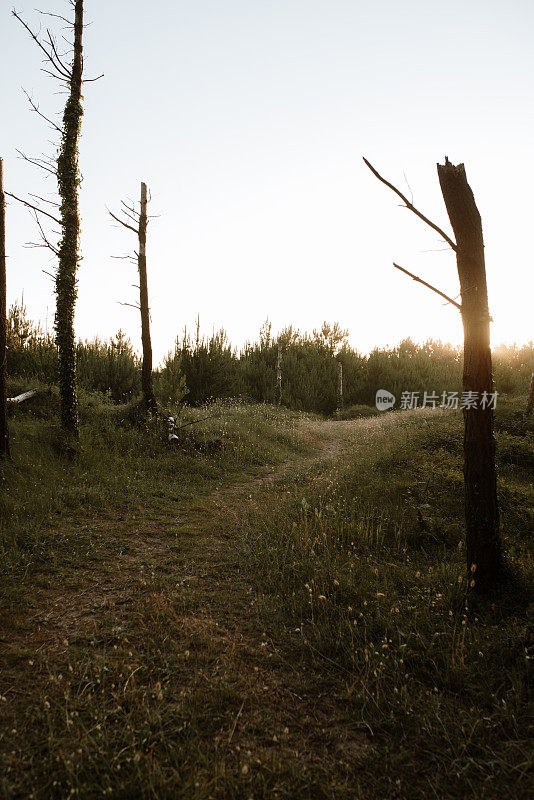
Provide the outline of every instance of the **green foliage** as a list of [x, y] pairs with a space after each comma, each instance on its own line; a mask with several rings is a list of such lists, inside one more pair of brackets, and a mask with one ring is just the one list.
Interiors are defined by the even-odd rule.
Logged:
[[26, 305], [22, 302], [13, 304], [8, 310], [7, 321], [7, 367], [8, 375], [31, 379], [31, 378], [50, 383], [54, 382], [57, 374], [57, 351], [53, 338], [47, 333], [43, 332], [40, 326], [33, 323], [28, 317]]
[[98, 391], [109, 395], [114, 402], [126, 402], [138, 394], [140, 390], [140, 365], [139, 360], [133, 350], [131, 343], [120, 329], [115, 337], [107, 343], [101, 341], [97, 338], [90, 342], [78, 342], [76, 350], [77, 364], [77, 377], [79, 386], [89, 391]]
[[239, 361], [235, 352], [229, 343], [226, 332], [222, 330], [215, 332], [208, 338], [200, 337], [199, 329], [197, 324], [197, 332], [194, 340], [185, 332], [181, 342], [177, 339], [173, 358], [179, 358], [184, 375], [188, 393], [188, 402], [192, 405], [197, 406], [211, 399], [238, 396], [243, 388], [239, 367]]
[[188, 392], [185, 377], [182, 371], [182, 362], [181, 351], [176, 347], [174, 352], [169, 352], [165, 358], [163, 367], [155, 373], [154, 380], [154, 389], [157, 400], [164, 405], [180, 405]]
[[[331, 415], [338, 408], [338, 362], [343, 365], [344, 406], [374, 406], [376, 390], [383, 389], [392, 392], [399, 401], [402, 391], [442, 393], [461, 390], [462, 372], [462, 349], [431, 340], [420, 346], [407, 338], [394, 348], [376, 348], [368, 355], [363, 355], [347, 344], [347, 332], [326, 323], [311, 334], [302, 334], [290, 326], [282, 330], [278, 337], [273, 338], [270, 323], [266, 322], [262, 327], [256, 342], [246, 344], [240, 353], [233, 349], [224, 329], [202, 338], [198, 327], [194, 338], [185, 332], [181, 340], [177, 338], [174, 350], [166, 356], [162, 367], [154, 372], [154, 387], [159, 400], [164, 404], [179, 403], [185, 398], [190, 405], [199, 406], [216, 398], [242, 397], [260, 403], [277, 403], [276, 366], [279, 340], [282, 346], [282, 404], [291, 409]], [[140, 362], [129, 341], [120, 330], [115, 339], [108, 343], [96, 340], [76, 344], [78, 385], [86, 390], [107, 393], [116, 402], [126, 402], [140, 392]], [[52, 338], [29, 320], [25, 306], [15, 304], [9, 311], [8, 328], [8, 371], [10, 375], [37, 379], [53, 384], [56, 375], [57, 353]], [[498, 347], [493, 354], [495, 385], [500, 394], [526, 395], [534, 365], [534, 347], [532, 343], [524, 346]]]

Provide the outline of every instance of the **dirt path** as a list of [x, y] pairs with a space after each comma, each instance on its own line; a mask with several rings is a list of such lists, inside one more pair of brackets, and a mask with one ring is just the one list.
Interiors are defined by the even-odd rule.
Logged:
[[[221, 547], [228, 548], [227, 540], [219, 535], [220, 521], [236, 515], [236, 509], [260, 490], [274, 485], [284, 479], [290, 480], [305, 473], [319, 463], [337, 460], [347, 451], [341, 438], [335, 437], [321, 440], [314, 452], [306, 456], [298, 456], [260, 474], [244, 476], [232, 483], [216, 488], [198, 502], [182, 509], [176, 518], [171, 518], [166, 514], [127, 533], [127, 546], [114, 557], [112, 563], [102, 563], [95, 568], [90, 564], [79, 564], [79, 579], [74, 586], [58, 587], [53, 591], [34, 591], [32, 603], [35, 608], [31, 618], [31, 624], [38, 627], [43, 634], [79, 636], [94, 627], [102, 611], [116, 610], [120, 614], [127, 613], [127, 607], [139, 586], [139, 576], [159, 569], [173, 559], [177, 536], [175, 530], [177, 525], [183, 530], [194, 530], [197, 534], [191, 556], [195, 565], [200, 557], [205, 563], [203, 572], [209, 571], [209, 566], [218, 563], [218, 553]], [[92, 518], [88, 523], [96, 536], [106, 536], [110, 527], [120, 531], [122, 519], [99, 521]], [[317, 423], [311, 428], [314, 438], [318, 436]], [[347, 423], [337, 423], [342, 433]], [[189, 566], [185, 564], [186, 573], [192, 572]], [[304, 434], [310, 437], [310, 431], [304, 429]]]
[[[53, 587], [33, 589], [30, 617], [2, 643], [11, 653], [18, 647], [33, 655], [23, 667], [5, 672], [2, 691], [15, 696], [20, 712], [28, 704], [26, 685], [36, 657], [42, 665], [39, 681], [32, 673], [32, 695], [51, 696], [51, 676], [73, 669], [73, 652], [101, 662], [112, 641], [123, 639], [133, 668], [128, 690], [138, 689], [137, 679], [151, 684], [151, 675], [161, 671], [162, 656], [155, 655], [150, 670], [146, 666], [146, 643], [155, 628], [166, 648], [171, 643], [175, 665], [173, 675], [180, 678], [180, 715], [197, 715], [199, 706], [208, 714], [202, 745], [216, 759], [244, 776], [261, 765], [276, 763], [281, 775], [286, 769], [328, 775], [349, 776], [371, 747], [366, 731], [353, 726], [346, 713], [346, 686], [328, 677], [328, 670], [312, 672], [307, 664], [295, 662], [284, 641], [270, 638], [261, 628], [253, 586], [241, 568], [238, 549], [228, 530], [250, 503], [256, 503], [258, 495], [275, 503], [279, 488], [344, 457], [347, 423], [333, 423], [327, 436], [318, 428], [303, 431], [317, 444], [312, 455], [297, 457], [257, 475], [245, 475], [230, 484], [219, 486], [172, 518], [166, 513], [127, 530], [123, 545], [115, 549], [108, 559], [97, 564], [76, 565], [72, 578]], [[92, 535], [106, 538], [112, 525], [115, 535], [128, 520], [93, 521]]]

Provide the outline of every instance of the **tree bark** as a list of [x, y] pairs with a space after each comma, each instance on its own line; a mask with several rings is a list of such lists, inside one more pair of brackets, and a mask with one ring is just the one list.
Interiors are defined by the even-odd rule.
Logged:
[[5, 201], [3, 171], [3, 161], [0, 157], [0, 456], [10, 457], [10, 449], [7, 415], [7, 359], [6, 355], [7, 341], [7, 310], [6, 287], [6, 259], [5, 236]]
[[142, 365], [142, 389], [144, 401], [146, 408], [153, 413], [157, 413], [157, 404], [154, 393], [152, 374], [152, 354], [150, 328], [150, 316], [148, 298], [146, 258], [146, 244], [148, 219], [147, 212], [147, 185], [142, 181], [139, 226], [139, 244], [138, 265], [140, 284], [140, 304], [143, 358]]
[[62, 139], [57, 162], [58, 189], [61, 200], [60, 212], [62, 235], [59, 247], [56, 281], [56, 304], [55, 327], [59, 361], [59, 383], [61, 407], [61, 420], [63, 428], [77, 439], [79, 435], [77, 409], [76, 374], [76, 353], [74, 327], [74, 317], [77, 288], [76, 274], [79, 261], [79, 239], [80, 225], [78, 201], [79, 174], [78, 161], [78, 142], [83, 111], [81, 103], [83, 62], [83, 0], [75, 0], [74, 40], [74, 54], [69, 83], [69, 95], [64, 109]]
[[340, 411], [343, 407], [343, 366], [341, 360], [338, 363], [338, 408]]
[[477, 393], [478, 401], [475, 408], [464, 408], [464, 472], [467, 568], [469, 581], [479, 590], [490, 590], [502, 577], [503, 561], [499, 527], [499, 516], [496, 485], [495, 444], [493, 429], [493, 409], [490, 403], [482, 408], [481, 397], [489, 397], [493, 392], [492, 367], [490, 345], [490, 326], [481, 217], [476, 206], [472, 190], [467, 182], [464, 165], [455, 166], [446, 160], [446, 164], [437, 166], [440, 186], [456, 240], [456, 253], [462, 300], [461, 309], [464, 331], [463, 391]]

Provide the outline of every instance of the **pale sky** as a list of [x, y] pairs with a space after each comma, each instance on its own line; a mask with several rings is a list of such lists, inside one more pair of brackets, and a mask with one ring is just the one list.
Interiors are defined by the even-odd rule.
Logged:
[[[157, 362], [199, 312], [203, 332], [224, 326], [236, 347], [255, 337], [267, 316], [275, 331], [290, 323], [304, 331], [335, 320], [350, 330], [350, 343], [363, 352], [410, 336], [418, 342], [430, 337], [458, 343], [463, 339], [459, 312], [392, 268], [393, 259], [454, 298], [459, 290], [454, 255], [432, 231], [410, 213], [363, 165], [362, 155], [405, 192], [424, 213], [450, 232], [436, 174], [436, 161], [464, 162], [484, 226], [493, 345], [532, 340], [534, 168], [532, 149], [534, 126], [534, 3], [530, 0], [415, 0], [371, 2], [351, 0], [86, 0], [85, 75], [106, 77], [86, 85], [81, 150], [82, 259], [75, 329], [81, 338], [110, 337], [121, 327], [140, 346], [138, 311], [118, 304], [136, 301], [136, 266], [110, 257], [134, 250], [135, 235], [114, 226], [105, 208], [117, 209], [122, 198], [138, 198], [140, 180], [146, 181], [152, 193], [151, 213], [161, 215], [149, 225], [148, 270], [154, 353]], [[54, 82], [40, 73], [40, 52], [10, 13], [12, 3], [2, 0], [0, 13], [1, 151], [7, 191], [54, 195], [54, 180], [17, 158], [17, 147], [30, 155], [53, 151], [47, 126], [29, 110], [21, 86], [34, 95], [45, 115], [61, 112], [64, 101]], [[8, 303], [23, 296], [30, 315], [52, 328], [55, 302], [52, 281], [42, 270], [52, 271], [55, 263], [46, 251], [25, 249], [24, 243], [37, 237], [30, 214], [10, 201], [7, 211]], [[67, 0], [43, 0], [42, 9], [70, 15]], [[16, 9], [37, 25], [34, 0], [19, 0]]]

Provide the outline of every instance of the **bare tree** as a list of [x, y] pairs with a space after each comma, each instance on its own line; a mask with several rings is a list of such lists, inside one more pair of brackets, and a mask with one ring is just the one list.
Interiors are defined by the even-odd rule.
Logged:
[[3, 171], [3, 159], [0, 157], [0, 456], [9, 457], [10, 453], [9, 437], [7, 415], [7, 368], [6, 357], [7, 335], [7, 313], [6, 290], [6, 260], [5, 237], [5, 201]]
[[496, 485], [495, 444], [493, 429], [493, 386], [490, 344], [490, 326], [481, 218], [476, 206], [472, 190], [467, 182], [464, 165], [453, 166], [446, 157], [444, 165], [437, 165], [439, 182], [456, 241], [416, 209], [398, 189], [382, 177], [365, 158], [365, 163], [377, 178], [397, 194], [409, 209], [441, 235], [455, 252], [461, 292], [461, 304], [395, 263], [395, 267], [432, 290], [459, 309], [462, 315], [464, 338], [463, 392], [465, 398], [476, 398], [476, 402], [463, 404], [464, 426], [464, 478], [466, 537], [466, 556], [469, 582], [480, 591], [488, 591], [495, 587], [503, 575], [503, 559], [499, 528], [499, 516]]
[[[43, 114], [36, 103], [28, 96], [32, 110], [48, 123], [60, 137], [57, 160], [45, 157], [33, 158], [21, 153], [22, 158], [56, 177], [60, 202], [56, 203], [34, 195], [37, 204], [8, 193], [33, 211], [42, 240], [35, 246], [48, 247], [58, 259], [55, 281], [56, 300], [55, 329], [59, 360], [59, 383], [61, 406], [61, 420], [63, 429], [77, 440], [79, 436], [77, 409], [76, 374], [76, 353], [74, 329], [75, 304], [77, 296], [77, 270], [79, 262], [79, 243], [80, 223], [78, 197], [80, 178], [78, 159], [78, 146], [82, 116], [83, 34], [83, 0], [67, 0], [74, 10], [74, 21], [55, 14], [44, 14], [62, 20], [73, 32], [72, 52], [63, 53], [56, 39], [47, 27], [46, 33], [34, 32], [16, 11], [12, 12], [45, 56], [43, 72], [61, 83], [67, 90], [67, 99], [63, 113], [62, 124], [58, 124]], [[59, 244], [53, 245], [43, 225], [51, 220], [60, 226]], [[43, 209], [40, 202], [46, 202], [57, 207], [57, 216]]]
[[[140, 301], [138, 306], [141, 317], [142, 347], [143, 352], [142, 369], [142, 386], [143, 398], [146, 410], [157, 414], [157, 405], [153, 387], [152, 364], [152, 354], [150, 328], [150, 313], [148, 299], [146, 252], [147, 229], [148, 223], [147, 204], [148, 204], [146, 183], [142, 182], [141, 187], [140, 207], [138, 212], [133, 203], [129, 204], [122, 201], [121, 218], [109, 211], [111, 217], [122, 226], [134, 232], [138, 237], [139, 249], [137, 255], [139, 278]], [[124, 258], [130, 259], [133, 257], [125, 256]]]

